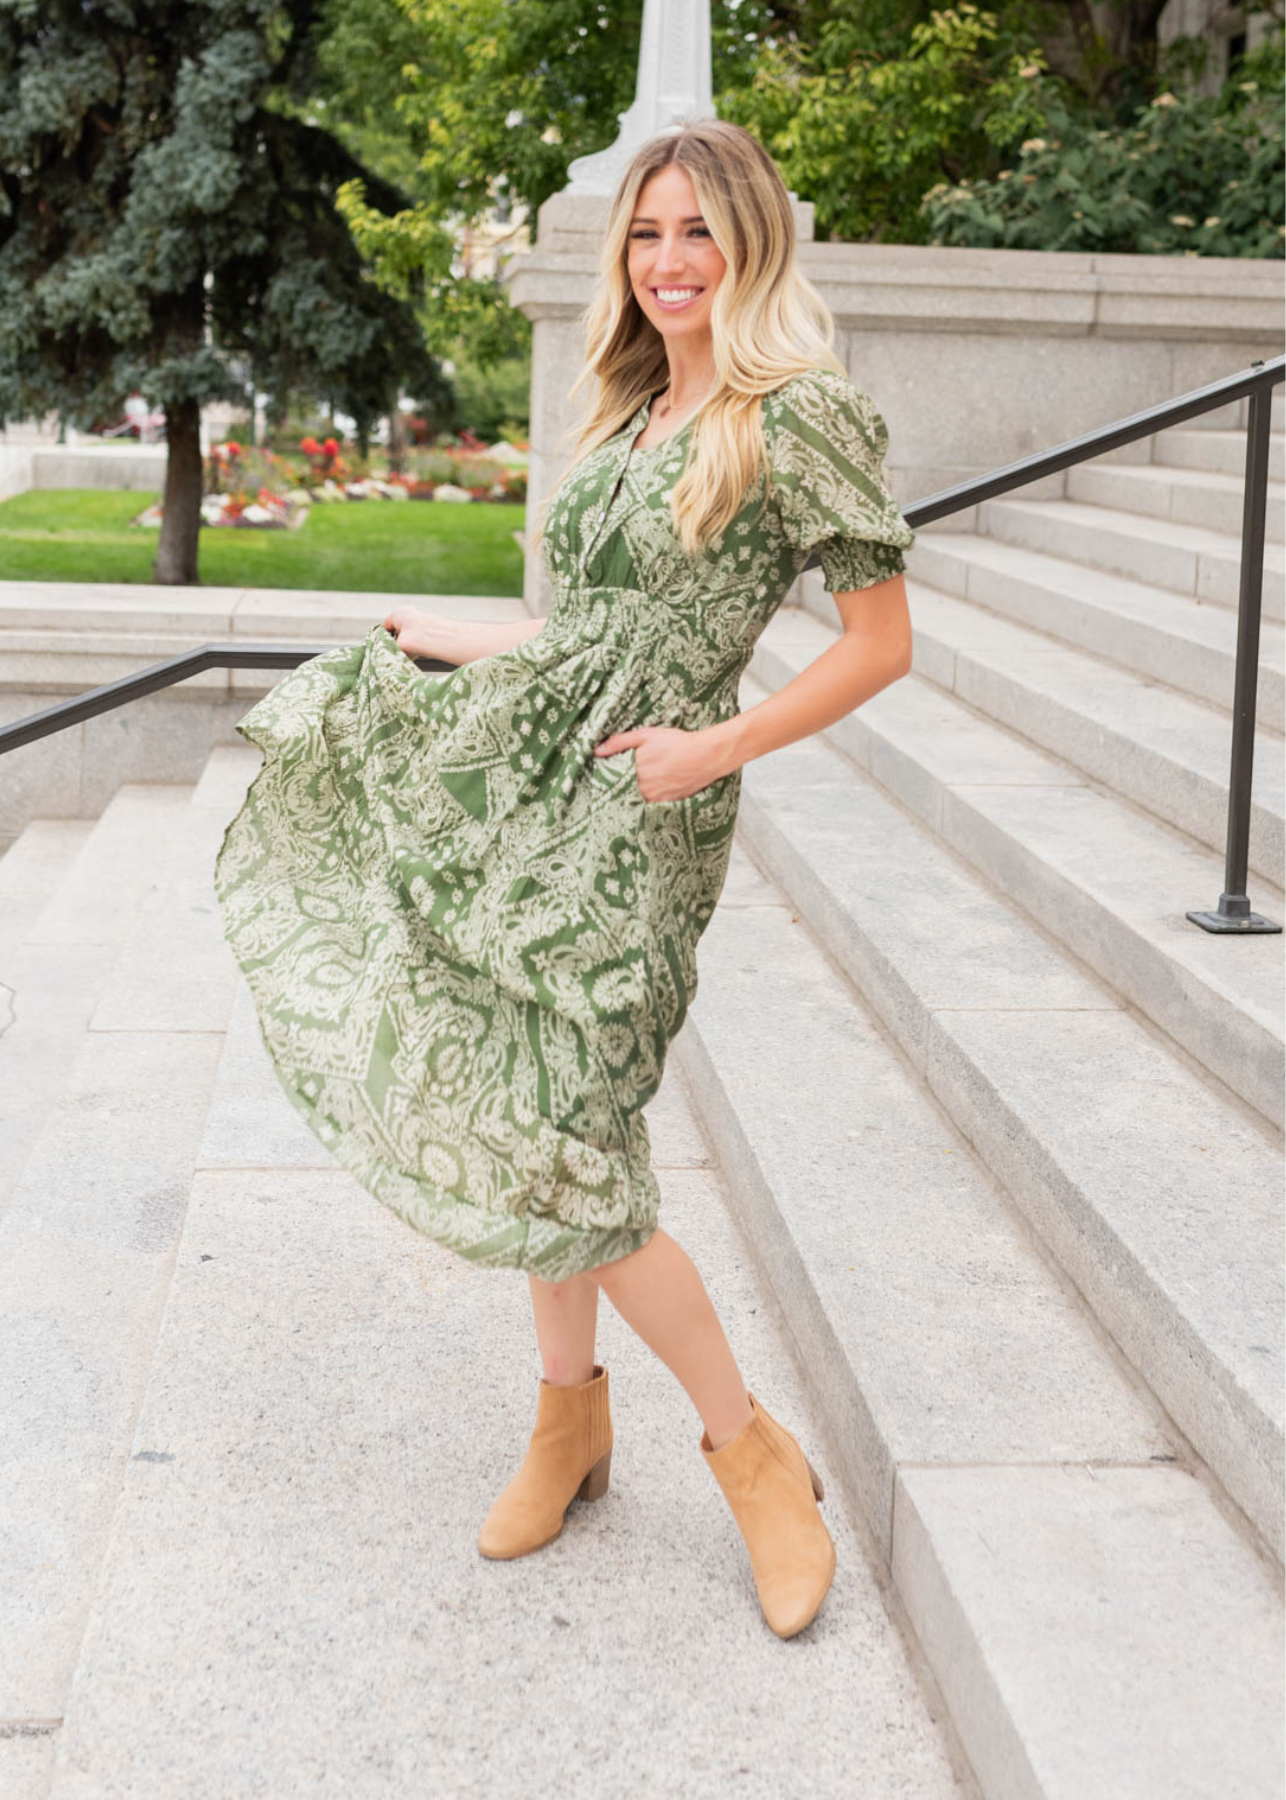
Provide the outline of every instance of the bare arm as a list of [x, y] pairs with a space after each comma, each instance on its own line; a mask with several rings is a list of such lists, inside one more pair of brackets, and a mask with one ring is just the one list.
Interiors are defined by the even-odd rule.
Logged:
[[501, 622], [477, 621], [427, 613], [411, 606], [399, 605], [391, 608], [382, 623], [395, 638], [400, 648], [412, 657], [423, 657], [462, 664], [508, 649], [537, 634], [544, 627], [544, 617]]
[[844, 628], [841, 636], [789, 682], [761, 703], [727, 720], [705, 728], [703, 733], [716, 743], [717, 773], [727, 773], [753, 759], [826, 728], [911, 670], [912, 635], [903, 573], [858, 591], [834, 594]]

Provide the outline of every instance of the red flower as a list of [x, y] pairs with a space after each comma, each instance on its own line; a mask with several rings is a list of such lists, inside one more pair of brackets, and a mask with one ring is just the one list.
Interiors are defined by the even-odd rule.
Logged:
[[300, 448], [307, 456], [315, 456], [321, 454], [321, 448], [315, 438], [309, 436], [301, 441]]
[[224, 447], [227, 454], [231, 457], [235, 458], [240, 456], [242, 452], [242, 446], [237, 442], [232, 440], [228, 440]]
[[321, 448], [323, 453], [329, 457], [334, 457], [338, 455], [339, 445], [333, 437], [329, 437], [323, 441]]

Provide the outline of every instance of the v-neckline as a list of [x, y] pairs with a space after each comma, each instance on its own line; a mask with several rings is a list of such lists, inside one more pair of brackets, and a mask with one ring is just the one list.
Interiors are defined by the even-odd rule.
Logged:
[[[625, 456], [616, 467], [615, 479], [610, 496], [603, 508], [602, 517], [591, 541], [581, 552], [578, 568], [588, 577], [588, 563], [596, 548], [624, 484], [636, 451], [634, 439], [645, 429], [655, 395], [651, 395], [642, 403], [620, 435], [625, 444]], [[695, 413], [685, 424], [667, 438], [653, 445], [643, 447], [637, 453], [641, 455], [667, 446], [689, 429], [695, 420]]]
[[[636, 412], [627, 431], [631, 434], [628, 438], [627, 461], [635, 455], [661, 449], [672, 443], [691, 427], [697, 417], [696, 412], [681, 426], [665, 438], [646, 446], [639, 446], [636, 441], [647, 428], [655, 395], [649, 395]], [[644, 423], [635, 430], [641, 413]]]

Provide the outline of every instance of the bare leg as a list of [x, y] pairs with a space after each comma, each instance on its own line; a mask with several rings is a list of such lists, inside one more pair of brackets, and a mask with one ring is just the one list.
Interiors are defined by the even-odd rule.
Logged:
[[582, 1274], [558, 1283], [547, 1282], [529, 1274], [534, 1319], [545, 1379], [553, 1385], [578, 1385], [589, 1381], [593, 1374], [598, 1294], [598, 1285], [592, 1275]]
[[587, 1277], [603, 1288], [618, 1313], [678, 1378], [701, 1415], [713, 1449], [719, 1449], [749, 1424], [753, 1416], [744, 1382], [698, 1270], [677, 1242], [658, 1227], [642, 1249], [590, 1271]]

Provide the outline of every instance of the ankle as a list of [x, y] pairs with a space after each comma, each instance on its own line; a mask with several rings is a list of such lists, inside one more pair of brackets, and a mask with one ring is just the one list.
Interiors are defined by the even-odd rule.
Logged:
[[595, 1366], [592, 1361], [581, 1369], [568, 1365], [563, 1365], [545, 1370], [542, 1379], [550, 1386], [583, 1386], [593, 1378]]
[[753, 1412], [747, 1394], [744, 1414], [739, 1420], [729, 1419], [727, 1415], [720, 1415], [713, 1427], [708, 1419], [703, 1422], [713, 1452], [721, 1449], [739, 1435], [753, 1420]]

